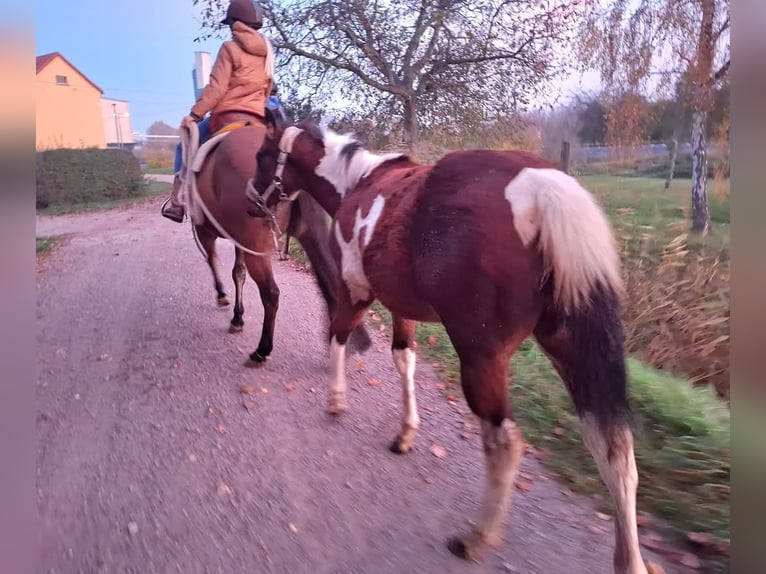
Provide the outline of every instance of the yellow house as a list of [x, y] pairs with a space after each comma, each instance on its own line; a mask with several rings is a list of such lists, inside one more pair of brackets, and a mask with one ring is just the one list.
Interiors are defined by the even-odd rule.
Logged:
[[102, 113], [101, 98], [103, 91], [57, 52], [36, 57], [36, 150], [63, 148], [86, 148], [91, 147], [106, 148], [105, 128]]

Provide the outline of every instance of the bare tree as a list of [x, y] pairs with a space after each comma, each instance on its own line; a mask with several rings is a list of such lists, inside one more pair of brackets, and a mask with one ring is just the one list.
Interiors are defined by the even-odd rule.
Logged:
[[692, 109], [692, 230], [704, 233], [708, 232], [710, 219], [707, 195], [707, 147], [706, 118], [713, 108], [715, 87], [727, 77], [730, 63], [729, 0], [639, 0], [631, 5], [626, 1], [592, 2], [584, 25], [582, 59], [587, 64], [598, 64], [606, 90], [664, 90], [678, 84], [685, 86], [688, 103]]
[[[374, 110], [379, 114], [399, 118], [405, 143], [415, 149], [420, 128], [447, 122], [476, 123], [523, 110], [545, 87], [545, 83], [562, 70], [562, 52], [556, 50], [574, 30], [572, 24], [582, 2], [575, 0], [403, 0], [266, 0], [262, 2], [268, 21], [266, 30], [278, 51], [278, 63], [282, 89], [289, 86], [319, 97], [323, 102], [334, 100], [361, 110]], [[220, 33], [219, 21], [227, 3], [220, 0], [192, 0], [201, 11], [204, 38]]]

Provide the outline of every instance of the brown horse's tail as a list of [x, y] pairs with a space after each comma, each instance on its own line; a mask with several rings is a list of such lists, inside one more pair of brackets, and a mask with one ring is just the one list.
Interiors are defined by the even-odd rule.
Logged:
[[619, 296], [623, 294], [618, 250], [612, 229], [603, 211], [592, 195], [572, 177], [556, 169], [526, 169], [521, 171], [506, 188], [505, 193], [513, 211], [515, 228], [525, 246], [530, 246], [536, 238], [549, 271], [554, 275], [554, 301], [558, 307], [568, 312], [586, 306], [596, 288], [603, 287]]

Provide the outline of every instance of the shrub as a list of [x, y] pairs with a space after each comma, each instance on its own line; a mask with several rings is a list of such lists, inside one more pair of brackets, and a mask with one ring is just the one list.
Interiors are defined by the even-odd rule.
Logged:
[[38, 209], [54, 205], [70, 205], [139, 196], [145, 191], [145, 183], [137, 160], [130, 151], [107, 149], [56, 149], [36, 153], [36, 203]]

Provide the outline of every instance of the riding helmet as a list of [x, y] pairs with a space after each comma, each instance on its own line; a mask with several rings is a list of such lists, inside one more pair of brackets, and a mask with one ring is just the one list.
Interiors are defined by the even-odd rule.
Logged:
[[222, 22], [223, 25], [231, 25], [236, 21], [240, 21], [249, 26], [255, 29], [260, 29], [263, 24], [263, 10], [259, 3], [255, 0], [232, 0], [227, 9], [226, 17]]

